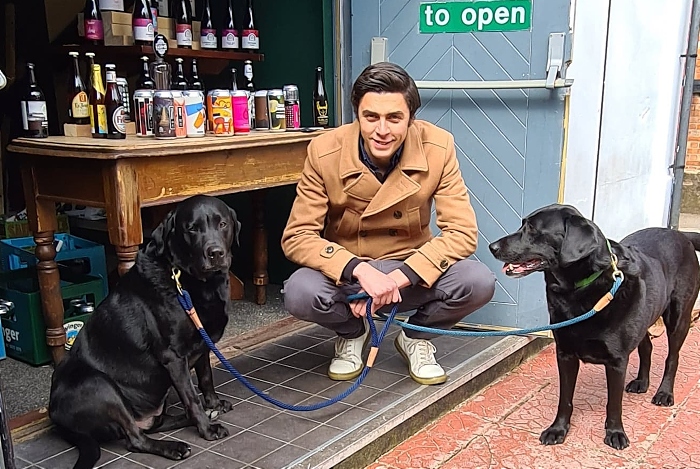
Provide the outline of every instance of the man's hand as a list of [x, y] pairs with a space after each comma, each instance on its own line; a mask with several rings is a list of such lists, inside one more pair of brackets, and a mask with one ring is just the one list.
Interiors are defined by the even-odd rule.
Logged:
[[[400, 270], [395, 270], [386, 275], [369, 264], [370, 263], [362, 262], [353, 270], [353, 276], [357, 278], [362, 288], [359, 292], [366, 292], [372, 299], [371, 313], [373, 314], [382, 307], [386, 305], [401, 302], [400, 288], [410, 285], [410, 281]], [[361, 317], [366, 315], [366, 308], [367, 300], [359, 300], [350, 303], [351, 311], [355, 317]]]

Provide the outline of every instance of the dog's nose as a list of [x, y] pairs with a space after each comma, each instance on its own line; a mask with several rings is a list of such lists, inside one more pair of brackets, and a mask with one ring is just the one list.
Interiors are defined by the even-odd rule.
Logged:
[[500, 243], [497, 241], [490, 244], [489, 247], [490, 250], [493, 255], [497, 254], [500, 249]]
[[221, 259], [224, 255], [224, 250], [219, 247], [214, 246], [207, 248], [206, 253], [208, 258], [213, 260], [217, 260]]

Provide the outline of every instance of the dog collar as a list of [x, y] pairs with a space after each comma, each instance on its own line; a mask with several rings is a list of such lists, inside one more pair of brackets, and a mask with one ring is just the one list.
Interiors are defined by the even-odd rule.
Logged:
[[[574, 285], [575, 289], [579, 289], [584, 288], [591, 284], [603, 274], [607, 269], [595, 272], [587, 277], [581, 280], [577, 281]], [[606, 239], [606, 243], [611, 256], [611, 263], [613, 270], [613, 277], [623, 274], [619, 270], [617, 266], [617, 256], [613, 252], [609, 240]]]

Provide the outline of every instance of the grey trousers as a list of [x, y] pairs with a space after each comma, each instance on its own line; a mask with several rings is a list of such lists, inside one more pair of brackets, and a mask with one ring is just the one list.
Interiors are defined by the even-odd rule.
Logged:
[[[477, 261], [466, 259], [453, 264], [430, 288], [418, 285], [407, 287], [401, 290], [402, 301], [399, 307], [399, 313], [416, 310], [409, 320], [411, 324], [440, 329], [449, 329], [468, 315], [486, 304], [493, 296], [495, 288], [495, 276], [485, 265]], [[284, 304], [287, 311], [294, 316], [302, 320], [318, 324], [335, 332], [338, 336], [350, 339], [360, 337], [364, 332], [364, 324], [361, 318], [354, 318], [346, 301], [347, 296], [357, 292], [361, 287], [357, 282], [340, 286], [320, 272], [309, 268], [299, 268], [284, 283]], [[394, 260], [368, 261], [375, 268], [385, 273], [389, 273], [402, 265], [402, 261]], [[437, 335], [405, 329], [406, 336], [413, 338], [431, 339]], [[388, 305], [379, 310], [384, 313], [389, 313], [392, 305]]]

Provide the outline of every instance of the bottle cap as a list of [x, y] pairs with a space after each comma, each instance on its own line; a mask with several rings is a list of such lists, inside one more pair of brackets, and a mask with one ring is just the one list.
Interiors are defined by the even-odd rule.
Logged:
[[79, 52], [75, 51], [71, 51], [70, 53], [69, 51], [69, 56], [74, 57], [79, 57]]

